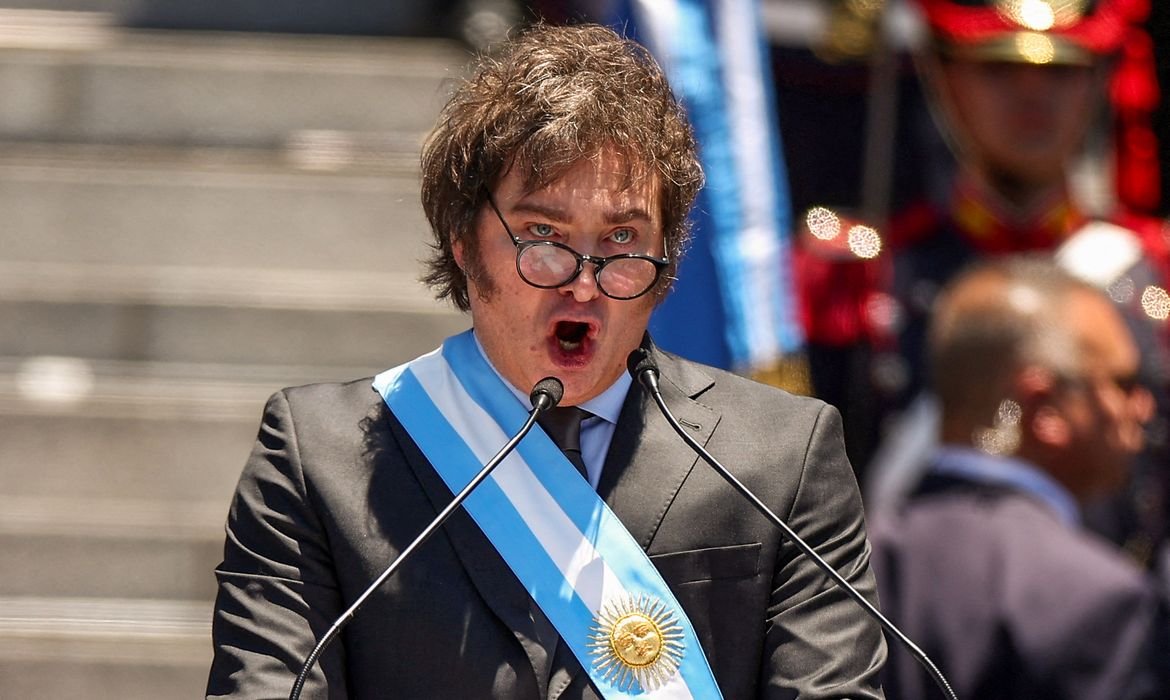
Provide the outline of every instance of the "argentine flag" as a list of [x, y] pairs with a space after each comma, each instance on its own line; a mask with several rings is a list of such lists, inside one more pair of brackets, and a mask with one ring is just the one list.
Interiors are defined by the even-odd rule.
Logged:
[[766, 372], [803, 349], [804, 339], [798, 316], [790, 258], [792, 219], [766, 42], [762, 28], [760, 0], [619, 0], [611, 6], [609, 24], [647, 46], [666, 71], [695, 128], [707, 182], [695, 205], [693, 242], [681, 266], [680, 281], [650, 322], [652, 332], [659, 345], [696, 360], [745, 373]]

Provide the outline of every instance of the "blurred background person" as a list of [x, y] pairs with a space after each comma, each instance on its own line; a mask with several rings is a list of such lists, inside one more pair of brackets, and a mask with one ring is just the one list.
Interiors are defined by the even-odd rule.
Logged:
[[[928, 471], [904, 503], [879, 515], [873, 523], [874, 561], [884, 611], [924, 648], [949, 678], [958, 696], [983, 700], [1063, 698], [1165, 698], [1170, 626], [1154, 579], [1104, 540], [1082, 528], [1079, 506], [1123, 486], [1131, 460], [1143, 446], [1143, 425], [1152, 413], [1152, 397], [1137, 381], [1139, 351], [1114, 303], [1095, 288], [1041, 259], [1012, 257], [979, 264], [959, 276], [940, 296], [930, 332], [931, 380], [942, 408], [942, 446], [932, 455]], [[892, 649], [884, 680], [887, 695], [905, 700], [936, 697], [933, 685], [903, 649]]]
[[[927, 34], [915, 63], [931, 112], [953, 156], [953, 174], [934, 182], [932, 191], [894, 214], [881, 236], [881, 254], [866, 256], [844, 246], [846, 236], [825, 236], [827, 214], [808, 217], [797, 259], [815, 388], [828, 391], [849, 415], [855, 461], [865, 470], [870, 506], [877, 507], [896, 497], [920, 465], [922, 445], [930, 442], [935, 425], [930, 404], [914, 403], [925, 383], [924, 338], [936, 293], [970, 261], [1022, 252], [1050, 253], [1078, 275], [1105, 289], [1124, 311], [1141, 349], [1141, 381], [1155, 393], [1160, 409], [1150, 425], [1150, 442], [1126, 495], [1094, 510], [1093, 524], [1146, 563], [1166, 533], [1166, 336], [1168, 253], [1163, 221], [1136, 213], [1130, 204], [1149, 205], [1141, 185], [1157, 185], [1157, 172], [1136, 161], [1126, 146], [1150, 109], [1149, 91], [1156, 95], [1150, 52], [1131, 52], [1132, 45], [1149, 49], [1149, 39], [1138, 27], [1150, 8], [1132, 0], [1006, 2], [1002, 0], [917, 0]], [[919, 168], [935, 168], [927, 158]]]

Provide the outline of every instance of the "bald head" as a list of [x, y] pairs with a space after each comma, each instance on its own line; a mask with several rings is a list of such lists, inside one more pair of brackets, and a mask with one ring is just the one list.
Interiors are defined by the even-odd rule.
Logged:
[[[932, 383], [943, 409], [943, 440], [948, 443], [979, 445], [976, 436], [995, 426], [997, 412], [1006, 400], [1021, 408], [1018, 455], [1050, 471], [1076, 493], [1098, 490], [1099, 483], [1081, 485], [1082, 475], [1101, 475], [1106, 467], [1121, 468], [1141, 446], [1141, 425], [1147, 417], [1134, 401], [1135, 394], [1122, 379], [1136, 375], [1139, 353], [1119, 311], [1100, 290], [1064, 272], [1049, 260], [1022, 258], [998, 260], [973, 267], [954, 281], [939, 298], [931, 328], [930, 349]], [[1113, 442], [1097, 452], [1094, 443]], [[1080, 476], [1063, 473], [1076, 467]]]
[[1029, 260], [1016, 260], [978, 266], [955, 280], [938, 300], [930, 336], [932, 383], [948, 414], [987, 420], [1007, 391], [1013, 375], [1027, 365], [1046, 367], [1056, 373], [1074, 375], [1078, 369], [1078, 340], [1076, 330], [1067, 321], [1067, 307], [1077, 297], [1099, 298], [1098, 291], [1047, 263]]

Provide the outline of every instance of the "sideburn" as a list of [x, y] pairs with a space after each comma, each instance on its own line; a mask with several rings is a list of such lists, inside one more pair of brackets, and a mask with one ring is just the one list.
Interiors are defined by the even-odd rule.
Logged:
[[487, 301], [496, 293], [496, 286], [492, 277], [483, 262], [478, 243], [472, 236], [462, 242], [462, 251], [460, 263], [460, 269], [465, 278], [469, 299], [473, 292], [480, 301]]

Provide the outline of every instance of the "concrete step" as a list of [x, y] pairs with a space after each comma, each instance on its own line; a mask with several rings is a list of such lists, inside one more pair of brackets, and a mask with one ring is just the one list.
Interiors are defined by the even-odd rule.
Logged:
[[[220, 524], [217, 536], [183, 539], [159, 536], [143, 531], [137, 536], [98, 537], [85, 533], [69, 535], [48, 535], [19, 532], [12, 534], [0, 533], [0, 557], [14, 565], [6, 565], [4, 578], [0, 580], [0, 596], [99, 597], [116, 597], [149, 599], [170, 598], [198, 601], [212, 601], [215, 593], [214, 569], [223, 559], [223, 521], [228, 507], [225, 501], [219, 520]], [[159, 527], [165, 528], [170, 526], [164, 522]]]
[[[211, 658], [208, 651], [206, 663], [184, 662], [180, 664], [153, 664], [148, 661], [133, 663], [63, 659], [53, 656], [32, 661], [0, 659], [0, 698], [26, 700], [69, 700], [80, 698], [91, 700], [189, 700], [203, 697]], [[210, 640], [201, 645], [210, 649]]]
[[468, 58], [466, 50], [454, 42], [434, 39], [378, 38], [125, 31], [94, 21], [77, 20], [62, 26], [38, 26], [34, 21], [19, 31], [0, 32], [0, 90], [7, 98], [0, 102], [0, 139], [19, 140], [252, 145], [270, 147], [282, 144], [289, 135], [307, 128], [369, 132], [425, 133], [445, 99], [448, 80], [460, 75]]
[[[14, 500], [2, 515], [10, 530], [26, 532], [42, 530], [52, 523], [28, 519], [30, 514], [50, 512], [47, 506], [38, 505], [46, 498], [82, 498], [123, 500], [134, 503], [188, 503], [197, 514], [218, 511], [216, 520], [222, 521], [231, 493], [257, 433], [263, 402], [257, 400], [249, 418], [209, 420], [138, 418], [4, 415], [0, 433], [5, 449], [0, 460], [0, 473], [4, 477], [3, 498], [29, 497], [33, 506], [18, 508]], [[145, 508], [107, 511], [127, 517], [119, 532], [133, 533], [150, 511]], [[98, 518], [86, 523], [93, 528], [101, 525], [103, 513], [82, 512], [77, 517]]]
[[[238, 475], [252, 445], [266, 398], [280, 387], [325, 379], [350, 380], [368, 374], [359, 368], [321, 367], [309, 368], [90, 362], [76, 358], [0, 358], [0, 487], [4, 499], [29, 499], [27, 508], [6, 504], [0, 515], [8, 531], [49, 532], [58, 515], [37, 522], [36, 512], [68, 511], [74, 499], [87, 498], [115, 504], [103, 510], [77, 509], [76, 518], [90, 518], [85, 525], [63, 533], [90, 530], [132, 535], [155, 524], [150, 518], [170, 519], [169, 508], [215, 529], [219, 528]], [[152, 503], [186, 504], [150, 510]], [[208, 532], [192, 525], [183, 532]]]
[[468, 55], [454, 42], [124, 31], [114, 27], [130, 4], [123, 0], [0, 0], [0, 6], [107, 12], [0, 14], [0, 286], [0, 558], [9, 563], [0, 579], [0, 698], [166, 699], [200, 697], [210, 659], [210, 609], [229, 499], [254, 439], [265, 397], [283, 385], [368, 375], [431, 349], [468, 321], [438, 303], [416, 281], [429, 234], [418, 204], [418, 148]]
[[14, 144], [0, 145], [0, 209], [6, 216], [0, 231], [0, 260], [14, 262], [141, 266], [180, 264], [193, 267], [347, 270], [417, 274], [420, 260], [427, 256], [430, 232], [420, 207], [416, 146], [388, 146], [375, 163], [360, 160], [364, 149], [348, 150], [344, 135], [305, 138], [303, 145], [282, 151], [226, 149], [176, 149]]
[[141, 4], [143, 0], [0, 0], [0, 16], [10, 24], [14, 24], [20, 21], [24, 23], [41, 25], [62, 21], [62, 16], [77, 14], [94, 16], [90, 21], [110, 24], [112, 16], [131, 9], [135, 5]]
[[458, 314], [385, 311], [299, 309], [174, 305], [142, 305], [131, 303], [57, 303], [13, 301], [0, 303], [0, 327], [16, 330], [0, 334], [0, 353], [10, 356], [65, 355], [88, 359], [208, 363], [332, 365], [341, 364], [372, 369], [388, 368], [437, 347], [443, 338], [467, 327], [468, 321]]
[[0, 23], [23, 18], [24, 23], [53, 24], [62, 22], [61, 15], [88, 14], [108, 25], [144, 28], [345, 34], [392, 36], [462, 37], [471, 40], [495, 24], [516, 22], [519, 12], [514, 0], [397, 0], [393, 3], [374, 3], [363, 0], [206, 0], [196, 3], [184, 0], [0, 0]]
[[199, 393], [154, 400], [108, 394], [99, 400], [64, 396], [39, 399], [41, 415], [9, 414], [0, 416], [0, 442], [6, 446], [0, 464], [4, 486], [0, 492], [0, 559], [20, 565], [7, 567], [0, 581], [0, 596], [163, 598], [210, 601], [214, 593], [213, 569], [222, 558], [223, 528], [234, 487], [254, 441], [267, 387], [251, 399], [222, 395], [213, 401], [199, 398]]
[[0, 578], [0, 597], [168, 599], [210, 601], [214, 593], [213, 570], [222, 557], [223, 527], [235, 484], [252, 445], [266, 396], [282, 385], [321, 379], [314, 372], [355, 376], [345, 368], [247, 367], [135, 363], [91, 363], [72, 358], [0, 359], [0, 482], [0, 560], [13, 563]]
[[282, 269], [273, 267], [116, 264], [90, 263], [7, 261], [0, 258], [0, 302], [74, 303], [301, 310], [310, 311], [356, 311], [432, 315], [458, 315], [449, 305], [435, 301], [431, 292], [417, 280], [422, 264], [407, 271], [380, 270], [376, 271], [308, 269]]
[[97, 700], [175, 700], [201, 697], [211, 656], [210, 637], [210, 603], [202, 601], [30, 597], [12, 596], [0, 598], [0, 698], [16, 700], [59, 700], [82, 697]]

